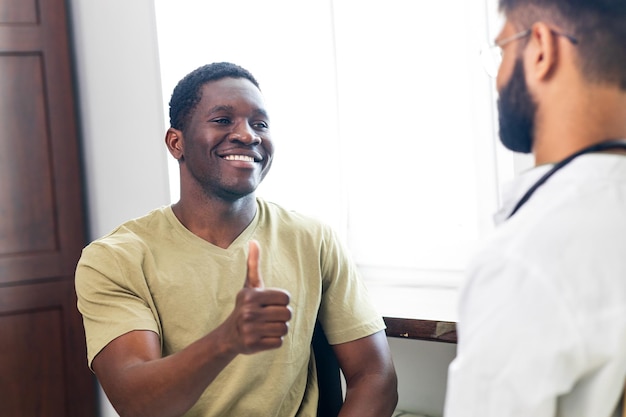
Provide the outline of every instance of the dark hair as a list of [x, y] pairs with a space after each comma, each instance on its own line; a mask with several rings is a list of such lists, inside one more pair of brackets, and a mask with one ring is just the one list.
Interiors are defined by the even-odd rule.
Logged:
[[201, 87], [208, 82], [219, 80], [225, 78], [243, 78], [248, 80], [260, 89], [258, 82], [249, 71], [235, 64], [227, 62], [218, 62], [205, 65], [198, 68], [188, 74], [182, 79], [178, 83], [174, 89], [169, 104], [170, 127], [183, 131], [191, 113], [202, 98], [201, 91]]
[[577, 50], [583, 75], [591, 82], [618, 84], [622, 90], [626, 90], [626, 0], [499, 0], [499, 9], [514, 23], [523, 25], [527, 28], [537, 21], [542, 21], [560, 26], [564, 31], [578, 39]]

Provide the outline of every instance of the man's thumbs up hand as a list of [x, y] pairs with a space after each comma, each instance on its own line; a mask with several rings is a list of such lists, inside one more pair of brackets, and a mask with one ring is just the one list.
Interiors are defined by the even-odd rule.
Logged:
[[288, 332], [288, 322], [291, 318], [292, 312], [289, 306], [290, 296], [287, 291], [275, 288], [265, 288], [260, 271], [260, 247], [257, 241], [251, 240], [249, 244], [249, 251], [247, 261], [246, 275], [243, 288], [238, 292], [234, 309], [230, 316], [223, 324], [225, 332], [228, 337], [228, 343], [232, 345], [236, 353], [250, 354], [282, 346], [283, 338]]

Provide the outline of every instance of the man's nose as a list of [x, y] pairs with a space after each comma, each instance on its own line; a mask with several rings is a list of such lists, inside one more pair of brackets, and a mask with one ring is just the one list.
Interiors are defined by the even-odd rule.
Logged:
[[237, 141], [241, 142], [245, 144], [261, 144], [262, 140], [259, 134], [247, 123], [239, 123], [235, 125], [233, 130], [229, 136], [229, 140], [233, 141]]

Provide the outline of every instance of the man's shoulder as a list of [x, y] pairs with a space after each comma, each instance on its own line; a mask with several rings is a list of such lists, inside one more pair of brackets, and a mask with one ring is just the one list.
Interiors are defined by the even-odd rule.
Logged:
[[106, 248], [113, 251], [117, 248], [123, 248], [127, 249], [133, 246], [142, 246], [153, 240], [154, 236], [160, 234], [162, 229], [168, 227], [167, 211], [167, 207], [160, 207], [149, 212], [142, 216], [128, 220], [116, 227], [108, 233], [92, 241], [85, 249]]

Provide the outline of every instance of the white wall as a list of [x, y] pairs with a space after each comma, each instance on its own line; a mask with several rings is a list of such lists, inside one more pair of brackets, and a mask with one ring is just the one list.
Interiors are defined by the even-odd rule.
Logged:
[[456, 355], [456, 345], [447, 343], [403, 339], [397, 338], [388, 338], [389, 343], [398, 376], [398, 409], [434, 417], [439, 417], [443, 416], [443, 410], [447, 380], [447, 368]]
[[[151, 0], [69, 0], [72, 24], [83, 152], [90, 239], [101, 236], [123, 221], [139, 216], [156, 207], [169, 203], [167, 156], [164, 143], [164, 123], [154, 5]], [[441, 415], [443, 403], [447, 366], [455, 354], [454, 345], [417, 341], [389, 339], [400, 380], [400, 406], [410, 411]], [[105, 398], [101, 396], [101, 417], [113, 417], [117, 415]]]
[[78, 93], [86, 186], [90, 237], [94, 238], [106, 233], [122, 221], [145, 214], [150, 209], [169, 203], [169, 190], [167, 170], [167, 156], [164, 143], [163, 112], [158, 53], [153, 2], [149, 0], [70, 0]]

